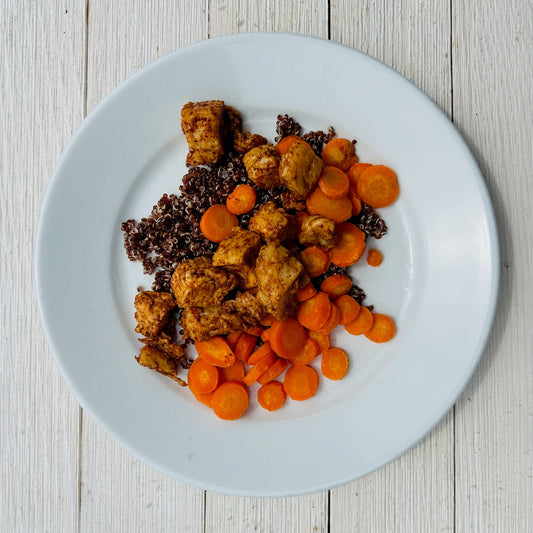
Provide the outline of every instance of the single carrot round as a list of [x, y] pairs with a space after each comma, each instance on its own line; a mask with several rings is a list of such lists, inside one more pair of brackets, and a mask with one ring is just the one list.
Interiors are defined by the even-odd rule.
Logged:
[[256, 380], [260, 385], [264, 385], [266, 383], [275, 379], [281, 375], [289, 365], [289, 362], [285, 359], [279, 358]]
[[202, 394], [206, 394], [215, 390], [219, 382], [219, 372], [218, 368], [198, 357], [192, 364], [188, 373], [188, 380], [189, 386], [193, 388], [196, 391]]
[[377, 343], [382, 343], [390, 341], [394, 337], [396, 328], [392, 318], [387, 315], [377, 313], [373, 313], [373, 322], [372, 326], [364, 335], [370, 340]]
[[231, 366], [224, 368], [219, 368], [219, 382], [222, 383], [227, 381], [231, 381], [242, 382], [244, 378], [245, 374], [244, 365], [242, 361], [237, 360]]
[[254, 336], [247, 333], [243, 333], [238, 340], [235, 347], [234, 352], [236, 358], [246, 363], [248, 359], [254, 350], [255, 346], [257, 342], [257, 337]]
[[340, 312], [339, 308], [333, 303], [331, 303], [330, 313], [326, 322], [317, 332], [321, 334], [325, 334], [329, 335], [335, 328], [339, 324]]
[[226, 206], [229, 212], [235, 215], [239, 215], [247, 213], [252, 210], [256, 203], [257, 196], [254, 188], [247, 184], [238, 184], [226, 200]]
[[243, 380], [244, 383], [249, 386], [257, 380], [269, 367], [273, 365], [276, 360], [276, 356], [273, 352], [269, 352], [269, 353], [256, 363], [249, 371], [245, 376]]
[[367, 258], [367, 262], [370, 266], [374, 267], [378, 267], [382, 263], [383, 259], [383, 257], [380, 251], [376, 249], [372, 249], [368, 251]]
[[305, 301], [300, 304], [298, 310], [298, 321], [306, 328], [310, 330], [318, 330], [325, 325], [331, 310], [331, 303], [327, 294], [323, 292], [319, 291], [316, 295]]
[[328, 277], [322, 281], [320, 287], [321, 291], [325, 292], [333, 299], [348, 293], [352, 287], [353, 284], [351, 279], [347, 275], [341, 274], [335, 274]]
[[361, 200], [372, 207], [377, 208], [385, 207], [391, 205], [397, 198], [399, 194], [399, 187], [396, 175], [392, 169], [383, 165], [373, 165], [362, 172], [357, 183], [357, 193]]
[[313, 331], [309, 331], [308, 336], [313, 339], [316, 340], [319, 346], [319, 354], [325, 353], [330, 347], [330, 339], [329, 334], [321, 334]]
[[235, 355], [226, 340], [223, 337], [217, 336], [205, 341], [196, 342], [195, 346], [199, 356], [205, 361], [217, 367], [230, 367], [235, 361]]
[[305, 345], [307, 335], [302, 324], [294, 319], [290, 318], [285, 320], [277, 322], [272, 325], [270, 343], [274, 352], [281, 357], [290, 358], [298, 355]]
[[318, 356], [320, 352], [320, 348], [318, 342], [312, 338], [308, 338], [305, 345], [303, 350], [295, 357], [290, 359], [290, 363], [294, 366], [308, 365]]
[[349, 199], [345, 196], [339, 199], [333, 199], [329, 198], [323, 193], [321, 189], [317, 187], [306, 199], [306, 205], [308, 213], [321, 215], [332, 220], [337, 223], [343, 222], [349, 219], [352, 215], [352, 205]]
[[355, 264], [361, 258], [364, 253], [366, 245], [365, 233], [352, 223], [344, 222], [336, 225], [335, 230], [335, 234], [337, 238], [337, 243], [333, 248], [329, 250], [330, 259], [333, 264], [340, 267], [345, 267]]
[[270, 342], [266, 342], [263, 344], [252, 353], [247, 362], [248, 365], [253, 365], [263, 358], [265, 356], [272, 351]]
[[335, 138], [327, 143], [324, 148], [321, 155], [324, 165], [337, 167], [346, 172], [352, 165], [359, 160], [355, 154], [355, 145], [350, 140], [343, 138]]
[[371, 312], [367, 307], [361, 306], [359, 314], [355, 320], [345, 325], [345, 329], [349, 333], [353, 335], [357, 335], [364, 334], [369, 331], [373, 324], [373, 316]]
[[318, 186], [326, 196], [332, 199], [339, 199], [347, 195], [350, 188], [350, 183], [346, 174], [338, 168], [333, 166], [325, 166], [318, 180]]
[[347, 196], [350, 201], [352, 205], [352, 215], [354, 216], [358, 215], [361, 211], [362, 209], [362, 205], [361, 201], [357, 195], [356, 191], [354, 187], [350, 187]]
[[200, 229], [203, 235], [209, 240], [213, 242], [220, 242], [231, 234], [233, 228], [238, 226], [238, 219], [234, 214], [230, 213], [225, 205], [221, 204], [216, 204], [207, 209], [200, 221]]
[[356, 319], [360, 312], [360, 304], [352, 297], [348, 295], [343, 295], [335, 300], [335, 305], [339, 308], [340, 312], [339, 324], [344, 325], [348, 324]]
[[278, 142], [275, 147], [279, 155], [283, 155], [287, 153], [290, 147], [296, 142], [303, 143], [310, 147], [309, 144], [300, 137], [296, 135], [290, 135], [285, 137]]
[[304, 401], [314, 396], [318, 388], [319, 380], [318, 375], [314, 369], [308, 366], [293, 366], [288, 369], [284, 379], [283, 386], [288, 396], [292, 399], [298, 401]]
[[331, 380], [340, 380], [344, 378], [348, 371], [349, 367], [349, 360], [345, 351], [339, 348], [331, 348], [322, 356], [321, 365], [321, 373], [327, 378]]
[[287, 395], [281, 382], [276, 381], [271, 381], [261, 386], [257, 393], [258, 403], [265, 409], [269, 411], [273, 411], [281, 408], [285, 403]]
[[[301, 289], [298, 290], [296, 294], [296, 298], [298, 302], [301, 302], [306, 300], [313, 296], [317, 293], [317, 291], [312, 283], [311, 282]], [[328, 263], [329, 261], [329, 256], [328, 258]]]
[[354, 163], [349, 169], [347, 175], [351, 185], [354, 187], [356, 187], [358, 179], [363, 171], [367, 168], [371, 167], [373, 164], [365, 163]]
[[234, 420], [240, 418], [246, 411], [249, 405], [249, 394], [247, 388], [241, 383], [229, 381], [221, 384], [214, 392], [211, 402], [211, 406], [218, 417], [225, 420]]
[[207, 393], [202, 393], [198, 391], [194, 388], [194, 384], [191, 388], [190, 382], [189, 384], [189, 388], [196, 399], [205, 405], [209, 406], [207, 407], [212, 407], [212, 400], [214, 393], [214, 391]]
[[312, 278], [317, 277], [323, 274], [327, 271], [330, 261], [328, 253], [318, 246], [311, 246], [304, 249], [300, 254], [300, 260], [308, 276]]

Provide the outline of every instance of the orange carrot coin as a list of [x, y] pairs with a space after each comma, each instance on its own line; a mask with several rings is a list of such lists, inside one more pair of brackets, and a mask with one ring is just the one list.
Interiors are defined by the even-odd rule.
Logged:
[[380, 251], [376, 249], [372, 249], [368, 251], [367, 260], [367, 262], [370, 266], [375, 267], [379, 266], [382, 262], [383, 261], [383, 257]]
[[364, 253], [366, 245], [365, 233], [352, 223], [344, 222], [336, 225], [335, 230], [335, 234], [338, 240], [336, 246], [329, 250], [330, 259], [333, 264], [337, 266], [344, 267], [352, 265], [356, 263], [361, 258]]
[[361, 306], [359, 314], [355, 320], [345, 325], [345, 328], [350, 334], [357, 335], [363, 334], [369, 331], [373, 324], [373, 316], [371, 312], [367, 307]]
[[217, 367], [227, 367], [232, 365], [235, 361], [235, 355], [226, 340], [223, 337], [217, 336], [206, 341], [196, 342], [195, 346], [199, 356], [205, 361]]
[[379, 208], [388, 206], [396, 200], [399, 194], [399, 187], [396, 175], [392, 169], [383, 165], [373, 165], [362, 172], [357, 183], [357, 193], [361, 200], [372, 207]]
[[324, 165], [337, 167], [344, 171], [348, 171], [351, 166], [359, 160], [355, 154], [355, 146], [350, 140], [342, 138], [334, 138], [326, 144], [321, 155]]
[[231, 381], [242, 382], [244, 378], [245, 374], [244, 365], [241, 360], [237, 360], [229, 367], [219, 369], [219, 382], [222, 383], [227, 381]]
[[320, 287], [321, 291], [325, 292], [333, 299], [348, 293], [352, 287], [352, 280], [347, 276], [343, 274], [335, 274], [328, 277], [322, 282]]
[[233, 228], [238, 226], [238, 219], [234, 214], [230, 213], [225, 205], [221, 204], [216, 204], [207, 209], [200, 221], [200, 230], [207, 239], [213, 242], [220, 242], [231, 234]]
[[326, 272], [330, 262], [329, 256], [327, 252], [318, 246], [311, 246], [304, 249], [300, 254], [300, 260], [304, 267], [306, 273], [312, 278], [319, 276]]
[[241, 383], [229, 381], [221, 384], [214, 392], [211, 402], [211, 406], [218, 417], [225, 420], [234, 420], [241, 417], [246, 411], [249, 405], [249, 394], [247, 388]]
[[309, 331], [308, 334], [309, 338], [316, 340], [319, 346], [319, 354], [325, 353], [330, 347], [330, 339], [329, 334], [324, 335], [313, 331]]
[[348, 324], [356, 319], [359, 314], [360, 310], [360, 306], [358, 302], [352, 297], [348, 295], [343, 295], [336, 299], [335, 302], [340, 311], [339, 324], [344, 325]]
[[370, 340], [377, 343], [382, 343], [390, 341], [395, 336], [395, 325], [392, 319], [387, 315], [377, 313], [373, 313], [373, 322], [372, 326], [364, 335]]
[[352, 205], [349, 199], [345, 196], [338, 199], [332, 199], [327, 197], [320, 188], [316, 188], [306, 199], [306, 205], [308, 213], [321, 215], [332, 220], [337, 223], [343, 222], [349, 219], [352, 215]]
[[318, 375], [314, 369], [308, 366], [291, 366], [286, 373], [283, 384], [285, 391], [290, 398], [297, 401], [304, 401], [314, 396], [318, 388], [319, 380]]
[[349, 360], [345, 351], [338, 348], [331, 348], [322, 356], [321, 365], [321, 373], [327, 378], [331, 380], [340, 380], [344, 378], [348, 371], [349, 367]]
[[282, 358], [278, 358], [257, 380], [260, 385], [264, 385], [266, 383], [275, 379], [281, 375], [289, 365], [289, 363], [286, 359]]
[[290, 359], [290, 363], [295, 366], [306, 365], [310, 364], [320, 353], [320, 348], [318, 342], [312, 338], [308, 338], [304, 347], [300, 354], [295, 357]]
[[192, 364], [188, 373], [188, 379], [189, 387], [202, 394], [205, 394], [213, 391], [218, 386], [219, 380], [219, 371], [217, 367], [208, 363], [201, 358], [197, 358]]
[[271, 334], [270, 343], [273, 351], [278, 355], [282, 357], [289, 358], [297, 356], [301, 351], [305, 345], [307, 335], [302, 324], [294, 319], [290, 318], [283, 321], [274, 323], [271, 329]]
[[298, 310], [298, 321], [306, 328], [310, 330], [318, 330], [325, 325], [326, 321], [328, 320], [332, 305], [327, 294], [320, 291], [314, 296], [300, 303]]
[[349, 168], [347, 175], [351, 185], [354, 187], [356, 187], [358, 179], [363, 171], [367, 168], [372, 166], [372, 164], [366, 163], [355, 163]]
[[258, 403], [265, 409], [269, 411], [273, 411], [282, 407], [286, 400], [286, 393], [281, 383], [277, 381], [271, 381], [261, 386], [257, 393]]
[[350, 183], [347, 175], [343, 171], [336, 167], [332, 166], [325, 166], [318, 180], [318, 186], [326, 196], [332, 199], [339, 199], [347, 195], [350, 187]]

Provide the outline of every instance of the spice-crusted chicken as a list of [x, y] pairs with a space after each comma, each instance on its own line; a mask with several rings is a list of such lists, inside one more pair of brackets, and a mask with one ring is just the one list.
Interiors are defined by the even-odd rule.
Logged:
[[213, 266], [210, 259], [204, 256], [200, 256], [193, 259], [186, 260], [178, 265], [173, 274], [171, 280], [171, 289], [177, 302], [180, 307], [188, 307], [192, 306], [203, 307], [215, 306], [220, 304], [230, 291], [237, 287], [239, 281], [235, 274], [221, 268]]
[[262, 145], [267, 144], [267, 139], [259, 134], [251, 134], [248, 130], [242, 131], [242, 120], [240, 112], [231, 106], [226, 106], [226, 118], [227, 122], [228, 136], [231, 140], [235, 151], [240, 154], [244, 154], [253, 148]]
[[318, 215], [312, 215], [307, 217], [302, 221], [301, 228], [298, 235], [298, 239], [300, 243], [306, 246], [318, 245], [326, 249], [329, 249], [335, 246], [336, 242], [335, 231], [335, 223], [331, 219]]
[[288, 250], [282, 246], [266, 245], [261, 248], [256, 263], [256, 272], [258, 280], [258, 287], [257, 298], [264, 306], [267, 312], [273, 315], [276, 319], [281, 320], [293, 316], [296, 310], [297, 302], [295, 296], [299, 286], [299, 279], [303, 269], [303, 265], [296, 257], [292, 256]]
[[245, 264], [251, 265], [255, 260], [261, 246], [261, 240], [259, 234], [237, 227], [233, 229], [231, 234], [220, 242], [219, 246], [213, 257], [212, 262], [213, 266], [241, 266]]
[[173, 342], [170, 336], [163, 332], [156, 337], [145, 338], [139, 339], [140, 342], [157, 349], [170, 357], [180, 362], [185, 363], [186, 359], [185, 354], [185, 350], [183, 346]]
[[259, 187], [263, 189], [277, 188], [280, 184], [279, 168], [280, 162], [280, 158], [278, 153], [274, 147], [270, 145], [261, 145], [250, 150], [244, 155], [243, 160], [249, 178]]
[[258, 233], [262, 237], [264, 241], [270, 244], [280, 244], [294, 238], [294, 217], [288, 213], [282, 208], [280, 208], [273, 202], [266, 202], [259, 208], [254, 216], [250, 219], [248, 227], [252, 231]]
[[150, 345], [146, 345], [141, 348], [139, 356], [136, 357], [137, 362], [141, 365], [154, 370], [177, 381], [181, 385], [185, 386], [187, 384], [184, 381], [177, 377], [177, 375], [179, 368], [179, 364], [177, 360], [155, 347]]
[[313, 186], [317, 181], [323, 169], [323, 164], [321, 159], [304, 143], [296, 142], [291, 145], [289, 149], [281, 158], [279, 166], [279, 175], [282, 185], [286, 186], [297, 198], [304, 199]]
[[169, 318], [171, 311], [177, 306], [172, 294], [166, 292], [144, 291], [136, 295], [134, 304], [136, 309], [135, 316], [137, 323], [135, 331], [147, 337], [155, 337], [159, 334], [166, 324]]
[[206, 307], [189, 307], [183, 310], [181, 315], [180, 324], [183, 329], [183, 338], [192, 340], [196, 342], [206, 340], [218, 335], [225, 335], [233, 331], [243, 330], [258, 323], [265, 314], [265, 308], [251, 292], [238, 293], [236, 300], [228, 300], [218, 306]]
[[306, 209], [306, 205], [305, 200], [301, 199], [294, 195], [294, 193], [288, 192], [280, 193], [280, 197], [283, 208], [287, 210], [292, 210], [301, 211]]
[[196, 103], [190, 102], [184, 105], [181, 111], [181, 128], [186, 137], [189, 148], [189, 152], [186, 159], [186, 162], [188, 166], [216, 163], [224, 154], [224, 133], [226, 109], [223, 101], [217, 100], [210, 100]]

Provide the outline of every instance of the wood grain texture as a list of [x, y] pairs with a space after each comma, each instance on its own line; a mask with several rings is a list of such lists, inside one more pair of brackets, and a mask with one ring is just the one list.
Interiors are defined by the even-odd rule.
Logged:
[[40, 326], [32, 291], [32, 244], [37, 217], [44, 190], [62, 148], [83, 117], [85, 9], [79, 2], [31, 2], [23, 7], [14, 2], [1, 3], [0, 12], [0, 87], [0, 292], [1, 296], [0, 311], [1, 334], [0, 339], [0, 531], [76, 531], [78, 515], [78, 450], [79, 406], [69, 392], [54, 363]]
[[[117, 445], [84, 413], [82, 430], [80, 531], [142, 532], [163, 531], [203, 532], [204, 494], [202, 490], [178, 482], [143, 464]], [[202, 2], [148, 2], [121, 0], [107, 1], [93, 1], [89, 2], [87, 100], [88, 112], [114, 87], [137, 70], [154, 60], [183, 46], [207, 37], [207, 13]]]
[[[330, 532], [381, 532], [386, 531], [403, 532], [454, 531], [454, 458], [453, 415], [451, 411], [432, 433], [398, 460], [360, 480], [331, 491], [330, 516]], [[451, 112], [450, 37], [450, 6], [447, 0], [423, 3], [404, 0], [392, 3], [383, 0], [375, 2], [331, 0], [331, 39], [356, 48], [380, 60], [398, 71], [424, 91], [450, 116]]]
[[528, 532], [533, 530], [533, 340], [531, 332], [533, 320], [533, 224], [531, 215], [533, 152], [533, 4], [528, 1], [493, 2], [489, 4], [455, 0], [453, 16], [453, 45], [454, 120], [467, 139], [480, 165], [491, 194], [499, 228], [502, 270], [499, 302], [494, 325], [485, 355], [470, 385], [458, 403], [456, 413], [456, 531]]

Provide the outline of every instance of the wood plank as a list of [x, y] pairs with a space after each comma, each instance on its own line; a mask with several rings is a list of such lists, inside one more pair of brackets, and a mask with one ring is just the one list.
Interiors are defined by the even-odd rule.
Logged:
[[533, 125], [531, 110], [533, 90], [533, 3], [523, 0], [487, 4], [456, 0], [453, 9], [453, 44], [454, 120], [468, 140], [487, 182], [494, 206], [499, 229], [502, 269], [499, 302], [494, 325], [484, 357], [470, 385], [456, 407], [456, 531], [475, 531], [524, 532], [533, 530], [533, 338], [530, 332], [533, 319], [533, 254], [533, 222], [530, 214], [533, 189], [531, 184]]
[[0, 288], [2, 303], [0, 309], [0, 405], [3, 413], [0, 419], [0, 531], [76, 531], [78, 520], [78, 461], [79, 407], [60, 375], [44, 339], [32, 292], [32, 244], [37, 217], [44, 190], [60, 152], [83, 117], [85, 7], [81, 2], [65, 1], [61, 2], [31, 2], [23, 7], [14, 2], [3, 2], [0, 8], [0, 114]]
[[[450, 412], [431, 434], [398, 460], [360, 480], [331, 491], [330, 516], [330, 531], [393, 532], [452, 531], [454, 522], [453, 425], [453, 413]], [[428, 94], [447, 114], [451, 114], [450, 37], [450, 13], [448, 0], [424, 3], [402, 0], [393, 3], [382, 0], [373, 2], [341, 0], [331, 0], [331, 39], [352, 46], [382, 61], [398, 71]]]
[[[206, 510], [205, 531], [210, 533], [244, 531], [278, 532], [283, 531], [327, 531], [328, 523], [327, 517], [328, 493], [324, 492], [299, 497], [274, 499], [233, 497], [207, 491], [206, 497]], [[326, 38], [328, 33], [327, 0], [314, 0], [307, 2], [286, 2], [278, 1], [268, 2], [211, 0], [209, 6], [209, 35], [213, 37], [233, 33], [257, 31], [281, 31], [299, 33]]]
[[[180, 483], [140, 462], [118, 446], [84, 413], [82, 428], [82, 484], [80, 518], [81, 531], [112, 531], [116, 532], [167, 531], [203, 532], [204, 495], [202, 490]], [[207, 37], [207, 15], [205, 4], [200, 2], [131, 2], [127, 0], [112, 0], [104, 2], [90, 2], [89, 7], [88, 63], [88, 81], [87, 98], [89, 110], [120, 82], [148, 63], [178, 48]]]

